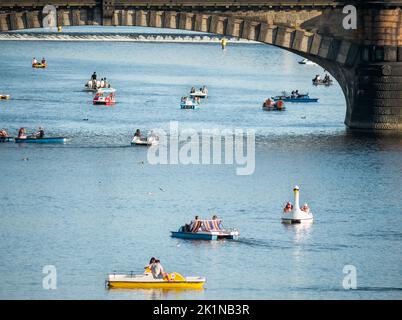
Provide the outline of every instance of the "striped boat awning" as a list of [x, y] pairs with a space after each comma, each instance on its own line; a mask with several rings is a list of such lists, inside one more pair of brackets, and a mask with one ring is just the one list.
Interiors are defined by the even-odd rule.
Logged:
[[191, 232], [206, 231], [221, 231], [223, 230], [222, 221], [221, 219], [216, 219], [212, 220], [199, 220], [195, 221], [192, 229]]

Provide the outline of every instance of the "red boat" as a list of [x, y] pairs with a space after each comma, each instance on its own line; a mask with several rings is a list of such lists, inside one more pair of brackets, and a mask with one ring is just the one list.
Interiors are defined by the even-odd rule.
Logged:
[[116, 103], [115, 96], [115, 92], [116, 90], [112, 88], [102, 88], [97, 91], [94, 98], [93, 99], [93, 104], [96, 105], [104, 105], [108, 106], [113, 105]]

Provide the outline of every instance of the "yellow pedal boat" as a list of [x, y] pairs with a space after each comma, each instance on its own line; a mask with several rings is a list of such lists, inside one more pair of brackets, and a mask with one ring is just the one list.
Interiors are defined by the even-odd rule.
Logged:
[[34, 64], [32, 64], [33, 69], [34, 68], [46, 68], [47, 66], [47, 64], [45, 63], [38, 62]]
[[0, 100], [6, 100], [10, 99], [10, 95], [4, 95], [0, 94]]
[[153, 278], [152, 273], [147, 272], [139, 275], [129, 274], [109, 274], [107, 280], [107, 286], [111, 288], [154, 289], [202, 289], [206, 281], [205, 277], [192, 276], [190, 277], [185, 277], [178, 273], [174, 272], [169, 274], [167, 279], [157, 279]]

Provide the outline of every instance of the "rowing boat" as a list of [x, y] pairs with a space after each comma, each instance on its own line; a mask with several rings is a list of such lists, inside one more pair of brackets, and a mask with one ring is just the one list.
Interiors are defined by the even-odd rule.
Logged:
[[66, 143], [67, 139], [66, 137], [46, 137], [40, 138], [32, 137], [29, 137], [25, 138], [15, 138], [15, 142], [18, 143]]

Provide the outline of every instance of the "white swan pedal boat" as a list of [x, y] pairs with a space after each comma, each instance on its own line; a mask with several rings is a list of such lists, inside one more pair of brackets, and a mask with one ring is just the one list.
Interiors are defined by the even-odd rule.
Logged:
[[206, 281], [206, 277], [194, 276], [189, 276], [185, 277], [180, 274], [176, 272], [169, 273], [167, 278], [164, 279], [154, 278], [151, 273], [147, 272], [146, 273], [137, 275], [133, 274], [118, 274], [114, 273], [108, 275], [106, 283], [109, 288], [121, 288], [144, 289], [202, 289]]
[[307, 212], [300, 209], [299, 200], [299, 187], [295, 186], [293, 190], [294, 192], [295, 201], [294, 202], [294, 206], [292, 210], [288, 212], [283, 212], [281, 217], [282, 223], [287, 224], [311, 223], [312, 223], [314, 218], [312, 213], [309, 209]]
[[132, 146], [138, 145], [139, 146], [150, 146], [158, 144], [159, 140], [158, 141], [158, 137], [154, 136], [150, 136], [142, 138], [142, 137], [135, 136], [132, 140], [131, 143]]

